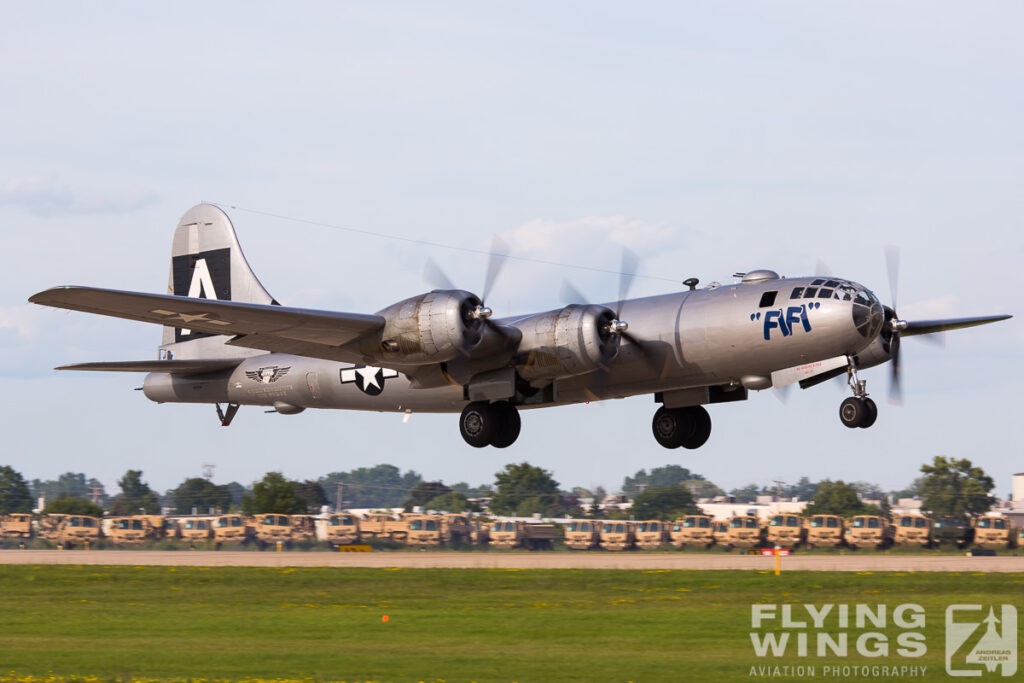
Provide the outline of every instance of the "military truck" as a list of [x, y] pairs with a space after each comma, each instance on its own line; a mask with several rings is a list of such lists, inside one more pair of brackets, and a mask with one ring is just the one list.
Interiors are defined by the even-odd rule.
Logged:
[[441, 526], [441, 543], [449, 546], [472, 542], [474, 529], [470, 520], [466, 515], [458, 513], [448, 513], [440, 516]]
[[558, 536], [556, 525], [508, 521], [496, 521], [491, 524], [489, 533], [491, 545], [498, 548], [516, 548], [520, 547], [530, 550], [553, 549], [553, 542]]
[[567, 548], [578, 550], [586, 550], [598, 547], [600, 540], [600, 529], [601, 523], [596, 521], [582, 520], [573, 520], [566, 526], [564, 534], [564, 542]]
[[880, 549], [888, 548], [892, 544], [895, 530], [893, 525], [885, 517], [874, 515], [858, 515], [853, 517], [847, 522], [845, 532], [845, 540], [848, 547], [854, 549], [865, 547], [872, 547]]
[[253, 530], [254, 538], [261, 549], [279, 542], [283, 544], [291, 541], [293, 536], [292, 521], [288, 515], [276, 514], [256, 514], [249, 519], [249, 525]]
[[400, 518], [396, 519], [393, 515], [382, 513], [372, 513], [363, 516], [359, 521], [360, 533], [365, 539], [371, 538], [386, 539], [404, 541], [408, 533], [406, 521]]
[[333, 513], [327, 518], [326, 529], [326, 540], [331, 546], [348, 545], [360, 542], [360, 527], [358, 518], [354, 514], [348, 513]]
[[983, 516], [974, 520], [974, 543], [980, 547], [993, 549], [1013, 547], [1015, 538], [1014, 527], [1011, 521], [1003, 517]]
[[439, 515], [416, 514], [403, 515], [407, 530], [405, 542], [411, 546], [438, 546], [442, 544], [442, 519]]
[[3, 538], [20, 539], [29, 539], [32, 535], [32, 515], [24, 513], [11, 513], [0, 518], [0, 532]]
[[209, 540], [213, 536], [212, 521], [210, 518], [186, 518], [179, 521], [178, 528], [180, 538], [185, 541], [192, 542]]
[[97, 517], [59, 514], [60, 515], [46, 515], [41, 522], [41, 536], [55, 542], [65, 548], [71, 548], [84, 543], [95, 543], [101, 538], [101, 519]]
[[974, 530], [969, 519], [965, 517], [939, 516], [933, 518], [932, 539], [934, 545], [940, 547], [944, 544], [954, 545], [958, 548], [963, 548], [971, 544], [974, 539]]
[[715, 543], [719, 545], [724, 545], [729, 532], [729, 524], [728, 520], [714, 520], [712, 523], [712, 535]]
[[250, 540], [254, 536], [251, 529], [242, 515], [234, 514], [228, 514], [216, 517], [213, 521], [213, 536], [218, 547], [224, 543], [244, 543]]
[[652, 549], [657, 548], [669, 541], [669, 526], [666, 522], [655, 520], [647, 520], [634, 523], [634, 530], [635, 544], [642, 549]]
[[817, 547], [838, 547], [844, 543], [844, 521], [842, 517], [831, 515], [815, 515], [810, 518], [810, 523], [808, 527], [806, 545], [810, 549]]
[[903, 514], [895, 516], [894, 523], [895, 530], [894, 537], [894, 544], [917, 546], [927, 548], [931, 547], [932, 539], [931, 535], [932, 529], [932, 520], [919, 514]]
[[766, 543], [771, 547], [777, 546], [793, 548], [805, 542], [807, 532], [804, 518], [798, 515], [787, 513], [780, 513], [774, 515], [770, 518], [766, 527]]
[[728, 527], [722, 544], [728, 549], [735, 547], [744, 548], [751, 548], [759, 546], [763, 543], [765, 533], [759, 519], [756, 515], [747, 514], [732, 516], [727, 521]]
[[673, 522], [670, 532], [670, 541], [672, 545], [680, 549], [685, 549], [687, 545], [698, 545], [707, 548], [714, 544], [713, 527], [714, 519], [707, 515], [696, 514], [686, 516]]
[[606, 550], [610, 550], [619, 551], [628, 549], [633, 547], [635, 540], [635, 535], [633, 523], [620, 521], [607, 521], [602, 526], [600, 536], [600, 547]]
[[135, 515], [110, 518], [104, 521], [105, 533], [112, 543], [119, 546], [138, 545], [148, 541], [155, 540], [163, 536], [164, 528], [164, 517], [159, 515]]
[[311, 541], [316, 539], [315, 520], [315, 516], [307, 514], [292, 514], [289, 518], [292, 529], [291, 542]]
[[177, 520], [168, 517], [164, 519], [163, 528], [163, 538], [168, 539], [180, 539], [180, 528]]

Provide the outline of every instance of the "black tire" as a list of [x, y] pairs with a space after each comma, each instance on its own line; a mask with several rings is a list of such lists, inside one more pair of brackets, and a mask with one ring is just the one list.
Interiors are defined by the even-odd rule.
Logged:
[[839, 412], [842, 423], [849, 428], [859, 428], [866, 419], [868, 409], [863, 400], [855, 397], [851, 397], [846, 399], [841, 403]]
[[461, 414], [459, 424], [461, 434], [466, 443], [475, 448], [481, 448], [491, 444], [499, 430], [500, 418], [497, 411], [487, 402], [472, 402], [465, 407]]
[[873, 400], [869, 398], [864, 398], [863, 401], [866, 409], [866, 413], [863, 421], [860, 427], [865, 429], [871, 427], [875, 422], [877, 418], [878, 412], [877, 406]]
[[693, 434], [695, 423], [692, 415], [688, 408], [668, 409], [662, 406], [656, 412], [652, 421], [652, 430], [657, 443], [666, 448], [673, 449], [682, 446], [684, 441]]
[[682, 447], [689, 449], [696, 449], [704, 445], [710, 437], [712, 426], [710, 415], [703, 406], [696, 406], [689, 409], [694, 423], [694, 429], [690, 436], [682, 441]]
[[489, 405], [499, 422], [497, 432], [490, 444], [497, 448], [505, 448], [513, 444], [517, 439], [521, 430], [521, 420], [518, 411], [515, 406], [505, 400]]

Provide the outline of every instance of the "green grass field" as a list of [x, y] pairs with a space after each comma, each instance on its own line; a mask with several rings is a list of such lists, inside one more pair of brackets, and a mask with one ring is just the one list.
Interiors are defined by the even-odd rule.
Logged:
[[[363, 569], [341, 568], [199, 568], [0, 565], [0, 596], [4, 617], [0, 637], [0, 680], [143, 679], [300, 679], [356, 681], [749, 681], [751, 666], [816, 664], [818, 677], [781, 677], [776, 680], [848, 680], [821, 676], [823, 665], [872, 664], [927, 666], [927, 674], [911, 680], [950, 680], [943, 671], [944, 611], [947, 604], [1019, 602], [1024, 590], [1024, 574], [788, 572], [779, 577], [764, 572], [712, 571]], [[866, 630], [880, 630], [891, 638], [893, 651], [898, 628], [852, 630], [849, 657], [756, 658], [751, 641], [751, 604], [770, 603], [920, 604], [926, 611], [927, 655], [910, 660], [894, 654], [872, 660], [854, 654], [852, 640]]]

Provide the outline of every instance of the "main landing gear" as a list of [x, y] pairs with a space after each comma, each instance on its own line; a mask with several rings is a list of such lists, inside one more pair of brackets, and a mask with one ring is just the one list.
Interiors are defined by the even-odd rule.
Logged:
[[857, 378], [856, 369], [851, 361], [848, 370], [848, 383], [853, 391], [855, 396], [845, 399], [840, 406], [839, 413], [842, 423], [849, 428], [867, 428], [873, 425], [877, 417], [878, 412], [875, 402], [869, 398], [866, 389], [866, 382]]
[[477, 401], [469, 404], [464, 408], [460, 418], [460, 431], [465, 441], [473, 447], [480, 448], [490, 445], [499, 448], [506, 448], [517, 440], [521, 427], [521, 421], [517, 409], [508, 401], [491, 402]]
[[679, 448], [696, 449], [703, 445], [709, 438], [711, 431], [711, 419], [706, 409], [699, 405], [670, 409], [663, 406], [656, 411], [652, 423], [653, 434], [658, 443], [666, 448]]

